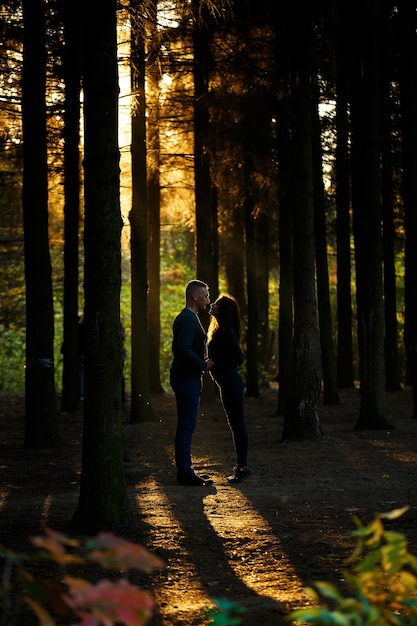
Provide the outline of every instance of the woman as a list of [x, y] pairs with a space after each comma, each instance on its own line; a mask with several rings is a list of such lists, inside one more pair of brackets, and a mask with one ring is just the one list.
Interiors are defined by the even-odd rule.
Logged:
[[227, 478], [230, 483], [240, 483], [251, 475], [253, 471], [247, 463], [248, 435], [244, 418], [243, 396], [244, 385], [238, 370], [244, 359], [240, 344], [240, 319], [239, 310], [236, 300], [228, 294], [220, 296], [211, 306], [210, 311], [211, 318], [208, 333], [208, 356], [214, 363], [214, 368], [211, 373], [220, 390], [220, 398], [232, 433], [236, 456], [236, 463], [233, 474]]

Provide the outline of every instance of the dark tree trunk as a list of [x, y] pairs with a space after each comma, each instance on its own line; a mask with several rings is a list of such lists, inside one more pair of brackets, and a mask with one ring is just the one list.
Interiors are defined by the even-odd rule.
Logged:
[[149, 344], [150, 366], [150, 383], [151, 393], [164, 393], [161, 382], [160, 361], [161, 339], [160, 300], [160, 232], [160, 205], [161, 201], [160, 182], [160, 153], [159, 130], [160, 120], [159, 97], [159, 90], [160, 70], [158, 53], [152, 49], [153, 41], [158, 46], [157, 31], [157, 1], [153, 0], [149, 7], [149, 12], [152, 17], [151, 22], [151, 49], [148, 54], [148, 70], [147, 74], [148, 82], [147, 90], [151, 106], [147, 107], [148, 114], [147, 131], [147, 168], [148, 202], [148, 263], [149, 285]]
[[294, 328], [292, 368], [287, 400], [284, 412], [283, 439], [315, 439], [322, 435], [317, 408], [317, 404], [321, 388], [321, 366], [319, 336], [318, 332], [315, 287], [315, 250], [312, 151], [311, 100], [310, 70], [308, 66], [311, 55], [310, 41], [311, 37], [308, 10], [308, 3], [302, 2], [294, 8], [296, 13], [293, 17], [294, 30], [291, 39], [293, 58], [291, 81], [292, 161], [293, 253], [294, 281]]
[[259, 213], [255, 222], [256, 252], [257, 290], [258, 289], [257, 299], [259, 323], [258, 357], [261, 368], [260, 375], [262, 385], [267, 385], [269, 378], [268, 376], [271, 362], [271, 334], [269, 328], [269, 265], [270, 261], [269, 256], [270, 247], [269, 234], [269, 220], [266, 210]]
[[121, 253], [120, 240], [122, 224], [119, 193], [118, 103], [117, 43], [116, 38], [116, 0], [84, 0], [84, 102], [85, 120], [84, 149], [85, 201], [85, 233], [84, 237], [85, 259], [84, 279], [85, 301], [84, 328], [85, 364], [85, 388], [82, 466], [78, 507], [73, 518], [73, 526], [83, 533], [95, 533], [103, 529], [116, 529], [130, 519], [130, 514], [124, 473], [121, 422], [121, 401], [123, 358], [122, 349], [122, 332], [120, 320]]
[[359, 346], [361, 405], [355, 429], [387, 428], [385, 404], [384, 335], [384, 320], [382, 270], [382, 215], [380, 199], [381, 189], [380, 150], [380, 64], [379, 25], [373, 12], [354, 17], [356, 31], [353, 40], [358, 47], [352, 54], [351, 90], [352, 150], [352, 194], [357, 296], [358, 342]]
[[246, 189], [245, 198], [245, 218], [246, 250], [246, 273], [247, 295], [247, 321], [246, 344], [246, 397], [256, 397], [260, 396], [259, 387], [258, 354], [258, 344], [259, 316], [257, 298], [256, 253], [255, 226], [253, 215], [253, 203], [248, 189]]
[[337, 383], [339, 388], [354, 388], [353, 360], [351, 273], [352, 256], [351, 251], [350, 192], [349, 130], [348, 103], [348, 72], [345, 24], [342, 20], [336, 31], [336, 142], [335, 159], [336, 191], [336, 209], [337, 213], [336, 226], [337, 261]]
[[[278, 378], [279, 388], [278, 395], [277, 414], [284, 414], [288, 393], [291, 369], [293, 333], [293, 237], [291, 186], [291, 111], [289, 90], [284, 90], [278, 103], [277, 112], [277, 150], [278, 172], [279, 206], [279, 285]], [[274, 3], [275, 14], [274, 18], [276, 37], [276, 62], [278, 79], [285, 84], [289, 83], [291, 47], [290, 12], [290, 1], [280, 4]]]
[[415, 60], [417, 56], [417, 20], [415, 2], [403, 2], [399, 5], [397, 34], [400, 47], [400, 84], [402, 140], [403, 188], [405, 224], [405, 271], [404, 294], [404, 341], [407, 360], [407, 383], [414, 387], [414, 399], [413, 416], [417, 418], [417, 370], [415, 362], [417, 351], [417, 291], [415, 282], [417, 273], [417, 155], [416, 147], [417, 143], [417, 66]]
[[292, 354], [293, 328], [293, 231], [291, 196], [291, 167], [290, 117], [289, 102], [287, 98], [278, 109], [277, 144], [279, 181], [279, 327], [278, 350], [278, 365], [279, 369], [278, 378], [279, 385], [277, 414], [284, 414], [290, 379]]
[[[393, 167], [392, 152], [391, 129], [391, 107], [390, 82], [393, 74], [389, 71], [383, 74], [383, 81], [381, 119], [382, 193], [383, 241], [383, 267], [384, 289], [385, 319], [385, 387], [387, 391], [401, 391], [400, 373], [398, 354], [397, 292], [396, 281], [395, 258], [396, 236], [395, 230], [394, 213]], [[383, 67], [391, 69], [391, 64], [388, 57]], [[388, 56], [388, 52], [384, 53]]]
[[140, 8], [136, 7], [132, 9], [131, 50], [131, 75], [134, 103], [132, 117], [132, 143], [131, 147], [132, 163], [132, 208], [130, 213], [131, 237], [131, 287], [132, 309], [131, 340], [131, 422], [141, 422], [155, 419], [151, 402], [149, 356], [148, 289], [147, 257], [148, 253], [148, 225], [146, 150], [145, 58], [144, 36], [139, 18]]
[[[211, 56], [209, 42], [208, 15], [200, 0], [193, 0], [193, 55], [194, 101], [194, 161], [195, 183], [196, 220], [197, 278], [207, 283], [210, 289], [210, 296], [212, 301], [218, 296], [218, 246], [217, 197], [211, 175], [211, 142], [209, 116], [209, 77]], [[208, 311], [199, 316], [204, 327], [208, 328], [209, 318]]]
[[[317, 285], [317, 295], [319, 322], [322, 369], [323, 373], [323, 403], [327, 405], [339, 403], [337, 384], [336, 357], [334, 348], [332, 315], [330, 297], [328, 264], [325, 201], [322, 164], [321, 129], [318, 106], [318, 93], [313, 100], [312, 108], [313, 150], [313, 162], [314, 212], [315, 218], [314, 222], [316, 259]], [[315, 90], [319, 89], [316, 84]]]
[[224, 263], [227, 281], [227, 289], [236, 299], [239, 305], [240, 311], [242, 316], [246, 315], [246, 309], [245, 268], [245, 245], [243, 207], [238, 203], [232, 207], [228, 208], [230, 215], [229, 222], [231, 226], [226, 231], [223, 238], [225, 254]]
[[245, 226], [246, 258], [247, 318], [246, 345], [246, 397], [259, 397], [258, 343], [259, 333], [259, 312], [257, 298], [258, 289], [257, 280], [257, 264], [255, 207], [253, 198], [251, 177], [253, 172], [253, 162], [252, 111], [249, 112], [243, 124], [243, 147], [244, 161], [243, 166], [244, 176], [243, 198]]
[[56, 446], [59, 442], [54, 374], [54, 319], [51, 265], [48, 234], [48, 181], [45, 92], [46, 82], [45, 9], [44, 0], [25, 0], [22, 4], [24, 33], [23, 48], [22, 102], [23, 144], [23, 192], [22, 196], [24, 225], [26, 298], [26, 354], [25, 387], [25, 448], [43, 448]]
[[63, 367], [61, 408], [63, 412], [76, 410], [80, 396], [80, 347], [78, 343], [78, 299], [79, 277], [78, 265], [79, 261], [80, 177], [79, 131], [80, 123], [80, 53], [79, 44], [80, 30], [79, 26], [80, 12], [78, 0], [65, 0], [63, 5], [65, 42], [64, 58], [65, 96], [64, 127], [64, 193], [65, 197], [64, 216], [64, 320]]

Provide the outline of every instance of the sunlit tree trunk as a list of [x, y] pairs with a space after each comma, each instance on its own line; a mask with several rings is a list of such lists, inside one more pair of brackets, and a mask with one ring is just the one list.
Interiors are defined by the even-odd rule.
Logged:
[[54, 374], [54, 319], [51, 265], [48, 234], [48, 182], [45, 93], [46, 84], [45, 3], [41, 0], [24, 0], [22, 4], [23, 12], [23, 54], [22, 97], [23, 149], [23, 190], [22, 194], [24, 226], [26, 298], [26, 356], [25, 389], [25, 448], [55, 447], [59, 442]]
[[322, 162], [321, 129], [318, 106], [318, 86], [314, 84], [314, 95], [312, 105], [312, 121], [313, 161], [314, 213], [315, 217], [314, 222], [316, 258], [317, 286], [317, 295], [320, 337], [321, 354], [323, 377], [323, 404], [339, 404], [339, 399], [337, 385], [336, 358], [333, 337], [333, 325], [330, 296], [327, 248], [326, 217]]
[[[160, 299], [160, 208], [161, 199], [160, 180], [160, 151], [159, 132], [160, 118], [159, 95], [160, 68], [157, 47], [158, 43], [157, 34], [157, 1], [153, 0], [148, 7], [151, 18], [150, 49], [147, 55], [148, 61], [147, 84], [148, 101], [147, 138], [148, 220], [148, 262], [149, 284], [149, 343], [150, 365], [150, 382], [151, 392], [160, 393], [164, 391], [161, 384], [160, 360], [161, 338]], [[155, 43], [155, 50], [152, 48]]]
[[300, 2], [294, 9], [293, 24], [294, 28], [291, 39], [293, 57], [291, 81], [292, 157], [292, 180], [291, 188], [293, 215], [294, 316], [294, 329], [292, 367], [287, 400], [284, 412], [283, 439], [313, 439], [321, 436], [321, 429], [317, 408], [317, 404], [321, 388], [321, 365], [315, 289], [315, 252], [314, 229], [313, 173], [312, 160], [311, 93], [309, 62], [311, 58], [310, 38], [311, 37], [307, 2]]
[[118, 137], [118, 92], [116, 17], [117, 0], [85, 0], [83, 17], [85, 130], [84, 137], [85, 215], [84, 245], [85, 251], [84, 285], [85, 299], [84, 328], [85, 344], [85, 391], [81, 479], [78, 505], [72, 521], [74, 527], [85, 533], [94, 533], [103, 529], [114, 529], [131, 519], [124, 473], [121, 422], [121, 399], [123, 360], [120, 317], [121, 251], [120, 241], [122, 222], [120, 208], [119, 185], [120, 181]]
[[[208, 283], [212, 301], [218, 296], [218, 267], [217, 198], [211, 176], [211, 161], [210, 157], [212, 143], [210, 135], [209, 108], [209, 79], [211, 52], [210, 54], [208, 15], [200, 0], [193, 0], [193, 67], [194, 89], [194, 162], [195, 184], [196, 218], [197, 274], [198, 279]], [[203, 326], [207, 328], [209, 320], [208, 312], [199, 314]]]
[[[196, 217], [196, 254], [197, 278], [209, 284], [210, 296], [212, 302], [218, 297], [218, 232], [217, 195], [211, 173], [211, 163], [212, 143], [210, 130], [209, 96], [209, 81], [211, 57], [210, 46], [210, 31], [208, 22], [209, 16], [203, 3], [199, 0], [192, 0], [193, 16], [193, 68], [194, 90], [194, 166]], [[215, 401], [215, 385], [210, 377], [204, 377], [202, 402], [211, 402]], [[198, 315], [203, 326], [207, 331], [210, 321], [208, 309]]]
[[63, 412], [76, 410], [80, 394], [80, 352], [78, 327], [79, 247], [80, 193], [80, 156], [79, 152], [80, 124], [80, 51], [79, 47], [80, 27], [80, 13], [78, 0], [65, 0], [63, 5], [65, 42], [64, 57], [65, 102], [64, 121], [64, 194], [65, 198], [64, 213], [65, 217], [64, 228], [64, 320], [63, 365], [61, 408]]
[[132, 346], [131, 369], [131, 422], [138, 422], [156, 419], [151, 405], [149, 355], [148, 276], [147, 270], [148, 240], [148, 222], [146, 152], [145, 52], [143, 27], [139, 18], [141, 7], [134, 4], [132, 8], [131, 25], [131, 74], [133, 99], [131, 152], [132, 160], [132, 206], [129, 218], [131, 227], [131, 287], [132, 309], [131, 340]]
[[353, 41], [357, 47], [352, 51], [351, 98], [352, 142], [351, 140], [353, 226], [355, 245], [358, 335], [360, 366], [360, 409], [355, 429], [386, 428], [384, 348], [384, 319], [382, 269], [382, 231], [380, 149], [380, 46], [378, 21], [375, 17], [375, 5], [368, 15], [366, 6], [360, 15], [351, 16], [356, 26]]

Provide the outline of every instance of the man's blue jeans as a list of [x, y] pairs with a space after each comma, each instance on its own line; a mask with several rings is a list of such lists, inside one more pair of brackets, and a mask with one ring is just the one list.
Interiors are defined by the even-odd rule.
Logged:
[[192, 437], [195, 429], [200, 401], [201, 396], [202, 384], [201, 379], [183, 379], [171, 373], [170, 379], [171, 385], [175, 393], [177, 408], [177, 427], [175, 439], [175, 459], [178, 475], [180, 477], [187, 477], [195, 475], [192, 467], [191, 452]]

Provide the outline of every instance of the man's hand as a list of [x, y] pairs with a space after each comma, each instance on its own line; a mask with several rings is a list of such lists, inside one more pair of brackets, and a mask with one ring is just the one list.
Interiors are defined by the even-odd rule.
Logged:
[[206, 360], [206, 367], [204, 370], [204, 372], [208, 372], [213, 370], [215, 366], [215, 362], [211, 359], [210, 358]]

